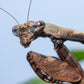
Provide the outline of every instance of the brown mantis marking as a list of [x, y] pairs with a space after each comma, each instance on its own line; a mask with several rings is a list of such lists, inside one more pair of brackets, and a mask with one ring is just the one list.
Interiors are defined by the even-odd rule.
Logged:
[[27, 17], [27, 23], [25, 23], [22, 25], [19, 24], [17, 20], [16, 20], [14, 16], [13, 16], [8, 12], [1, 8], [0, 9], [4, 11], [10, 15], [12, 17], [13, 17], [18, 24], [18, 25], [13, 27], [12, 32], [13, 30], [14, 35], [18, 36], [20, 39], [21, 44], [25, 47], [28, 47], [31, 42], [37, 38], [41, 36], [42, 37], [49, 37], [52, 41], [54, 43], [54, 47], [60, 58], [45, 56], [42, 55], [34, 52], [29, 52], [27, 56], [27, 59], [34, 70], [39, 77], [45, 81], [51, 83], [51, 84], [55, 83], [59, 83], [61, 84], [60, 81], [63, 82], [70, 82], [74, 84], [84, 84], [84, 72], [80, 65], [73, 55], [71, 53], [66, 47], [63, 43], [67, 40], [78, 41], [82, 43], [84, 43], [84, 32], [81, 32], [70, 29], [57, 26], [53, 24], [47, 23], [42, 22], [44, 21], [36, 21], [38, 22], [33, 21], [29, 21], [29, 13], [32, 0], [30, 2], [30, 4]]

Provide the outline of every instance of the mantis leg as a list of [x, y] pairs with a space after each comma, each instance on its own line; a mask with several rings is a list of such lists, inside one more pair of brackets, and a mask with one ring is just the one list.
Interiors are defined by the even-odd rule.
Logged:
[[55, 50], [60, 58], [61, 60], [66, 62], [74, 68], [78, 70], [79, 70], [80, 75], [83, 77], [84, 77], [84, 72], [79, 63], [76, 59], [68, 49], [63, 43], [63, 40], [54, 40], [53, 43], [54, 41], [54, 46]]

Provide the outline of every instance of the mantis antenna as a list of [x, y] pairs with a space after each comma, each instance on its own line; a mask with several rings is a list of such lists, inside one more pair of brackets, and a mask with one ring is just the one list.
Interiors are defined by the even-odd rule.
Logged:
[[32, 0], [30, 0], [30, 2], [28, 10], [27, 19], [27, 23], [29, 20], [29, 15], [31, 6]]
[[19, 23], [13, 15], [12, 15], [8, 12], [2, 8], [0, 8], [0, 10], [4, 11], [6, 13], [14, 19], [17, 23], [19, 26]]

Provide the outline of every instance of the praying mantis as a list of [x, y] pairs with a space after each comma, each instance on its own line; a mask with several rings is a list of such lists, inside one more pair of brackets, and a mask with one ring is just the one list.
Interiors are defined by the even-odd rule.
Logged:
[[[84, 42], [83, 37], [84, 39], [84, 33], [82, 32], [72, 30], [57, 26], [53, 25], [54, 24], [45, 23], [41, 21], [34, 22], [32, 21], [27, 22], [29, 23], [25, 23], [25, 24], [18, 27], [19, 29], [17, 30], [17, 25], [13, 27], [13, 31], [14, 35], [18, 36], [20, 39], [21, 44], [25, 47], [28, 47], [32, 41], [39, 37], [49, 37], [54, 44], [54, 49], [55, 49], [57, 53], [60, 58], [59, 59], [55, 57], [44, 56], [40, 54], [33, 52], [32, 51], [27, 54], [27, 59], [29, 62], [31, 66], [36, 73], [40, 78], [46, 82], [53, 83], [51, 84], [56, 83], [58, 82], [58, 84], [59, 84], [59, 83], [59, 81], [64, 82], [69, 82], [75, 84], [75, 83], [78, 84], [84, 84], [84, 72], [80, 65], [76, 59], [63, 43], [67, 40], [79, 41], [83, 43]], [[15, 31], [19, 31], [17, 32]], [[61, 82], [60, 84], [62, 84]]]
[[[40, 37], [49, 37], [53, 43], [54, 44], [54, 48], [57, 53], [59, 57], [60, 58], [58, 58], [51, 56], [45, 56], [38, 53], [32, 51], [28, 52], [27, 57], [27, 59], [33, 69], [38, 76], [43, 80], [48, 83], [55, 84], [53, 83], [62, 84], [62, 82], [69, 82], [73, 84], [84, 84], [84, 71], [77, 60], [76, 59], [64, 44], [64, 42], [68, 40], [82, 42], [80, 43], [84, 43], [84, 32], [76, 31], [72, 29], [62, 27], [58, 26], [55, 25], [50, 23], [46, 23], [42, 21], [31, 21], [27, 20], [27, 22], [22, 25], [20, 25], [16, 19], [8, 12], [1, 8], [0, 9], [2, 10], [9, 14], [9, 15], [13, 17], [18, 24], [19, 25], [17, 25], [12, 28], [12, 31], [15, 36], [19, 37], [20, 41], [20, 42], [25, 48], [30, 46], [31, 42], [37, 38]], [[28, 16], [26, 17], [29, 17], [29, 13], [32, 0], [30, 2], [28, 13]]]

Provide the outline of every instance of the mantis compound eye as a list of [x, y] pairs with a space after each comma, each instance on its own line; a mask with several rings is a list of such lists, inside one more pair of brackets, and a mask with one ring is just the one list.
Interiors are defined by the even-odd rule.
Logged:
[[42, 26], [44, 23], [45, 22], [39, 21], [37, 22], [37, 26]]
[[19, 37], [19, 32], [18, 25], [17, 25], [13, 27], [12, 30], [12, 31], [14, 35]]
[[38, 22], [34, 22], [32, 26], [31, 31], [35, 33], [39, 33], [38, 32], [43, 30], [45, 26], [45, 23], [42, 21], [36, 21]]

